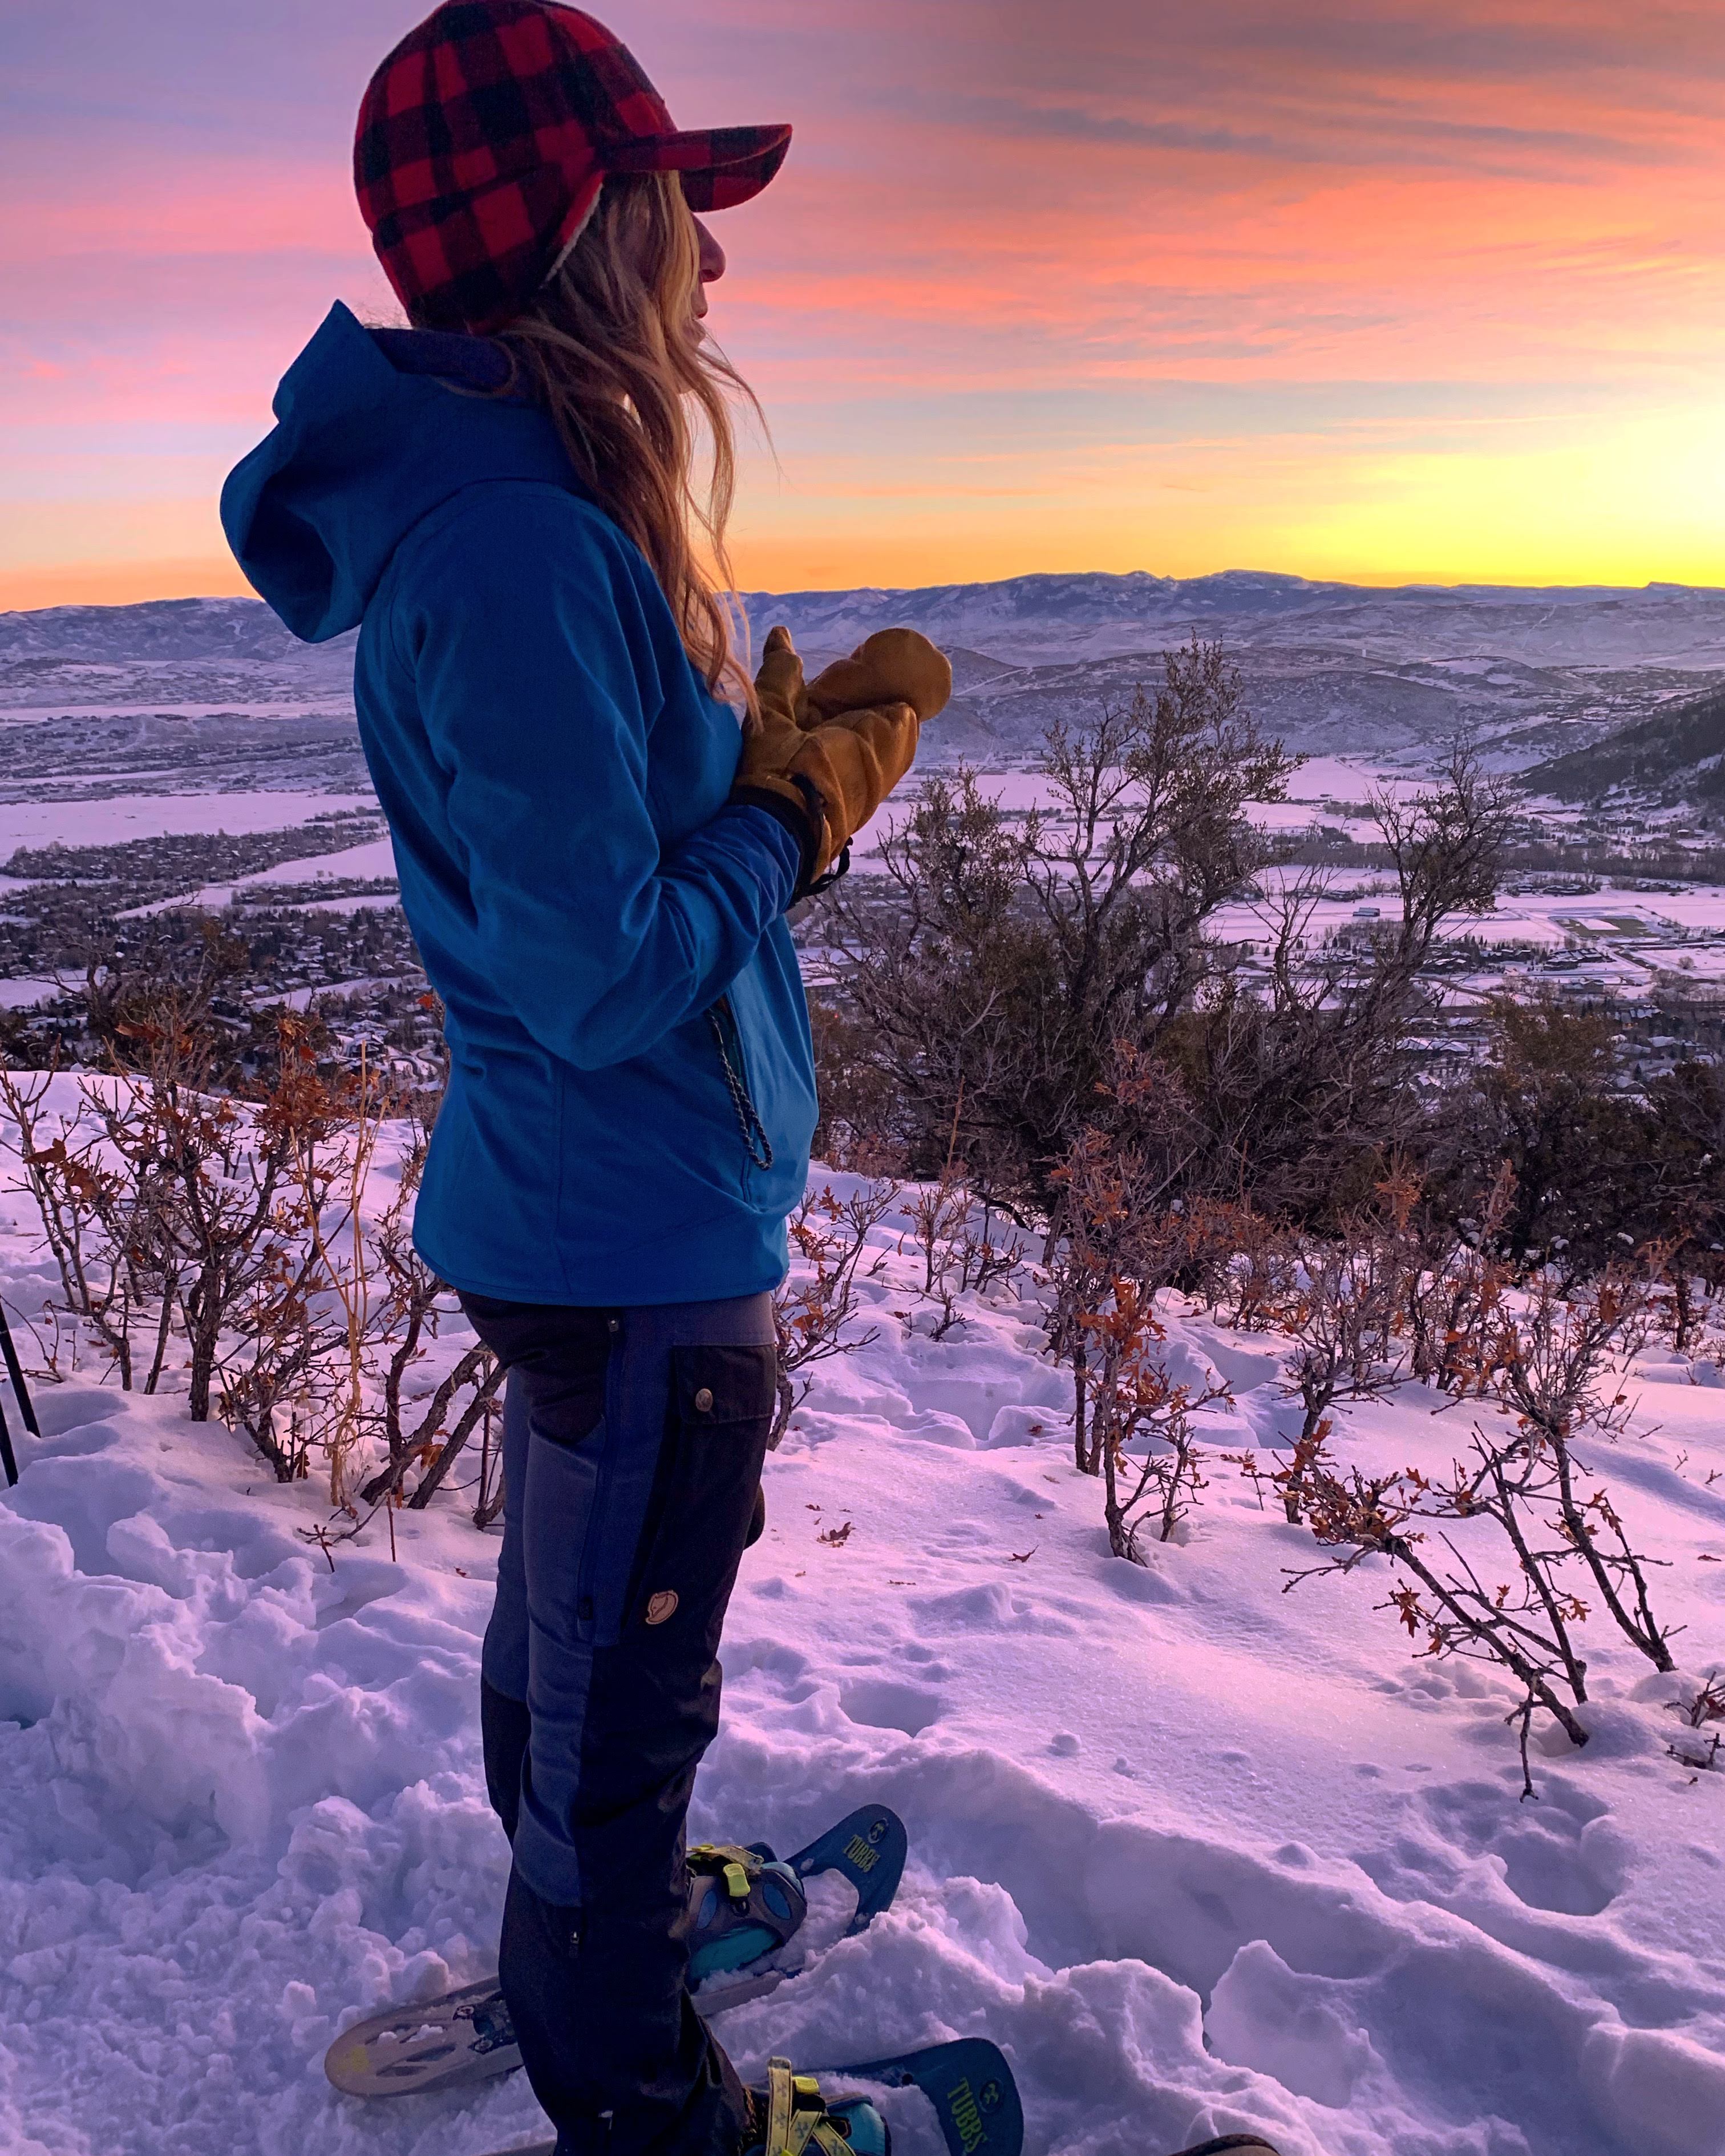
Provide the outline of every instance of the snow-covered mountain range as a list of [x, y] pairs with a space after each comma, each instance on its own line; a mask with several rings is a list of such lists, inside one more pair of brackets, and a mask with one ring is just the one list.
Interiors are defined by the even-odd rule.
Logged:
[[[1642, 588], [1363, 587], [1241, 571], [1184, 580], [1142, 573], [1039, 575], [984, 584], [744, 595], [755, 634], [783, 620], [814, 660], [849, 649], [875, 627], [906, 621], [954, 650], [959, 695], [939, 734], [946, 748], [983, 758], [1022, 753], [1055, 717], [1076, 716], [1158, 675], [1161, 653], [1194, 635], [1221, 639], [1238, 660], [1264, 725], [1306, 751], [1415, 752], [1466, 726], [1491, 742], [1505, 763], [1527, 766], [1578, 748], [1725, 679], [1725, 590], [1655, 584]], [[351, 635], [316, 648], [297, 644], [257, 600], [217, 598], [0, 614], [0, 712], [48, 718], [149, 714], [237, 719], [286, 714], [343, 720], [351, 713]]]

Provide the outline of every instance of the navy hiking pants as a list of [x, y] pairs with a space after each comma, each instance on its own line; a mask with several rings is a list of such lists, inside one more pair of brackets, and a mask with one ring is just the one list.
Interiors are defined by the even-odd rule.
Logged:
[[775, 1390], [776, 1349], [769, 1296], [615, 1311], [520, 1304], [464, 1294], [463, 1307], [509, 1373], [505, 1417], [506, 1524], [494, 1611], [483, 1645], [481, 1711], [488, 1794], [513, 1846], [501, 1950], [501, 1979], [533, 2091], [558, 2128], [557, 2156], [736, 2156], [747, 2111], [738, 2078], [689, 1999], [685, 1819], [698, 1761], [718, 1727], [721, 1626], [756, 1508]]

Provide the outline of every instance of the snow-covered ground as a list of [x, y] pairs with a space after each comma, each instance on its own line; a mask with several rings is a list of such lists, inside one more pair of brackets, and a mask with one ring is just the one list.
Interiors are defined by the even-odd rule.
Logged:
[[[1069, 1379], [1042, 1358], [1034, 1292], [977, 1303], [937, 1342], [889, 1219], [865, 1291], [874, 1343], [827, 1365], [767, 1472], [768, 1536], [748, 1556], [726, 1635], [726, 1722], [698, 1783], [696, 1829], [793, 1845], [866, 1796], [891, 1802], [909, 1822], [913, 1858], [897, 1907], [787, 1989], [726, 2016], [721, 2032], [747, 2071], [777, 2051], [814, 2063], [985, 2030], [1009, 2050], [1024, 2092], [1031, 2156], [1146, 2156], [1248, 2127], [1305, 2156], [1720, 2156], [1725, 2134], [1725, 1776], [1670, 1756], [1705, 1747], [1666, 1707], [1725, 1657], [1724, 1393], [1716, 1368], [1649, 1352], [1633, 1377], [1640, 1409], [1608, 1473], [1632, 1533], [1663, 1561], [1653, 1589], [1687, 1676], [1660, 1678], [1599, 1620], [1588, 1625], [1590, 1743], [1537, 1748], [1538, 1802], [1522, 1804], [1507, 1689], [1481, 1669], [1410, 1660], [1376, 1568], [1283, 1590], [1314, 1547], [1218, 1460], [1185, 1536], [1138, 1568], [1108, 1555], [1097, 1486], [1071, 1464]], [[497, 1544], [448, 1499], [324, 1557], [299, 1533], [325, 1515], [314, 1485], [276, 1487], [238, 1438], [91, 1378], [37, 1387], [44, 1438], [22, 1440], [23, 1482], [0, 1502], [0, 2151], [23, 2156], [481, 2156], [543, 2132], [521, 2076], [478, 2092], [363, 2107], [331, 2092], [321, 2061], [344, 2019], [484, 1974], [494, 1953], [506, 1851], [483, 1799], [475, 1693]], [[1167, 1315], [1175, 1373], [1229, 1379], [1236, 1403], [1201, 1418], [1216, 1450], [1262, 1449], [1290, 1426], [1275, 1340], [1226, 1332], [1178, 1303]], [[1466, 1438], [1466, 1415], [1410, 1387], [1342, 1416], [1344, 1459], [1442, 1468]], [[0, 1196], [0, 1286], [17, 1326], [49, 1286], [18, 1197]], [[932, 2123], [891, 2097], [901, 2156], [931, 2156]]]
[[57, 842], [70, 846], [109, 845], [140, 839], [194, 833], [241, 834], [282, 829], [316, 817], [356, 810], [376, 810], [375, 798], [370, 794], [260, 790], [247, 792], [121, 794], [105, 799], [44, 800], [0, 803], [0, 860], [8, 860], [15, 849], [41, 847]]
[[[1449, 917], [1447, 929], [1486, 943], [1526, 943], [1556, 951], [1575, 942], [1642, 941], [1674, 946], [1684, 937], [1718, 937], [1725, 929], [1725, 890], [1708, 886], [1669, 894], [1604, 885], [1584, 896], [1560, 891], [1502, 892], [1489, 915]], [[1318, 900], [1312, 907], [1307, 935], [1312, 942], [1359, 917], [1360, 904], [1376, 906], [1382, 919], [1399, 911], [1395, 886], [1389, 875], [1356, 873], [1336, 877], [1347, 896]], [[1269, 914], [1262, 901], [1230, 901], [1212, 916], [1211, 932], [1223, 941], [1264, 937]], [[1262, 880], [1271, 893], [1291, 873], [1271, 871]]]

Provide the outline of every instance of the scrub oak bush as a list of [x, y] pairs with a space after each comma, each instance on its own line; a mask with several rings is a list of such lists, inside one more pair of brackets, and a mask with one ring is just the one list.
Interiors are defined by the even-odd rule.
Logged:
[[1214, 1270], [1233, 1226], [1232, 1218], [1165, 1201], [1160, 1163], [1092, 1127], [1083, 1132], [1056, 1175], [1057, 1207], [1045, 1271], [1045, 1338], [1051, 1357], [1070, 1366], [1074, 1381], [1074, 1457], [1077, 1470], [1101, 1481], [1104, 1520], [1113, 1554], [1142, 1563], [1144, 1535], [1167, 1543], [1205, 1489], [1204, 1462], [1190, 1418], [1195, 1410], [1231, 1399], [1226, 1385], [1214, 1381], [1196, 1390], [1173, 1379], [1163, 1352], [1166, 1335], [1155, 1310], [1157, 1295], [1182, 1274], [1200, 1280]]
[[[813, 1367], [835, 1356], [858, 1352], [878, 1337], [878, 1329], [850, 1330], [860, 1306], [857, 1273], [869, 1251], [870, 1238], [898, 1202], [899, 1186], [886, 1179], [863, 1183], [842, 1198], [829, 1185], [809, 1185], [787, 1225], [793, 1265], [773, 1300], [778, 1352], [776, 1406], [768, 1448], [777, 1450], [794, 1413], [809, 1392]], [[877, 1252], [869, 1270], [878, 1271], [882, 1259]]]
[[[1164, 1170], [1167, 1199], [1245, 1205], [1266, 1216], [1324, 1225], [1368, 1198], [1391, 1158], [1413, 1147], [1426, 1113], [1415, 1050], [1435, 1010], [1425, 970], [1445, 921], [1491, 907], [1510, 813], [1502, 788], [1461, 746], [1415, 798], [1374, 799], [1378, 854], [1399, 899], [1392, 917], [1358, 940], [1322, 942], [1312, 927], [1326, 876], [1274, 873], [1286, 850], [1251, 819], [1250, 804], [1281, 798], [1296, 760], [1259, 732], [1220, 646], [1198, 642], [1164, 656], [1162, 681], [1086, 722], [1050, 729], [1038, 762], [1043, 800], [1025, 815], [1006, 810], [970, 771], [932, 774], [881, 845], [885, 875], [839, 886], [819, 923], [830, 980], [818, 1000], [817, 1041], [831, 1132], [846, 1146], [861, 1132], [903, 1171], [927, 1181], [951, 1165], [1026, 1225], [1058, 1220], [1061, 1168], [1086, 1129], [1101, 1126]], [[1244, 900], [1257, 906], [1256, 952], [1217, 933], [1218, 910]]]
[[1103, 1484], [1105, 1521], [1113, 1555], [1142, 1563], [1142, 1537], [1148, 1528], [1158, 1542], [1168, 1542], [1206, 1486], [1203, 1458], [1190, 1419], [1194, 1411], [1217, 1403], [1232, 1404], [1227, 1387], [1218, 1380], [1197, 1390], [1173, 1378], [1161, 1350], [1166, 1335], [1154, 1312], [1153, 1301], [1129, 1280], [1115, 1281], [1103, 1306], [1086, 1313], [1080, 1322], [1091, 1344], [1092, 1393], [1091, 1443]]
[[[909, 1235], [900, 1240], [901, 1254], [909, 1242], [922, 1262], [922, 1276], [916, 1291], [925, 1303], [932, 1304], [927, 1337], [942, 1340], [960, 1320], [957, 1297], [967, 1292], [984, 1296], [999, 1288], [1013, 1288], [1027, 1250], [1026, 1239], [984, 1199], [978, 1199], [964, 1177], [948, 1168], [934, 1182], [918, 1187], [901, 1207], [911, 1224]], [[918, 1329], [914, 1314], [906, 1321], [911, 1332]]]
[[963, 1165], [978, 1191], [1031, 1214], [1049, 1205], [1051, 1174], [1091, 1111], [1117, 1041], [1153, 1042], [1214, 973], [1216, 959], [1203, 931], [1219, 906], [1243, 890], [1274, 849], [1245, 814], [1249, 801], [1280, 798], [1294, 761], [1259, 735], [1219, 647], [1196, 643], [1165, 658], [1163, 681], [1081, 726], [1051, 729], [1039, 761], [1047, 803], [1020, 819], [986, 797], [973, 773], [933, 774], [880, 847], [886, 874], [854, 894], [839, 886], [823, 930], [833, 963], [831, 1045], [847, 1050], [850, 1075], [835, 1074], [834, 1098], [856, 1099], [871, 1074], [881, 1128], [914, 1175], [932, 1179], [949, 1160]]
[[1392, 1568], [1386, 1602], [1424, 1655], [1485, 1660], [1507, 1672], [1522, 1694], [1508, 1718], [1520, 1728], [1525, 1794], [1532, 1794], [1527, 1753], [1533, 1715], [1543, 1712], [1579, 1746], [1588, 1736], [1574, 1710], [1588, 1698], [1580, 1629], [1600, 1610], [1657, 1670], [1671, 1671], [1670, 1632], [1655, 1616], [1648, 1576], [1658, 1562], [1635, 1548], [1595, 1465], [1598, 1449], [1615, 1444], [1627, 1428], [1630, 1403], [1617, 1386], [1614, 1365], [1646, 1306], [1645, 1280], [1620, 1271], [1568, 1295], [1548, 1276], [1514, 1290], [1486, 1264], [1456, 1361], [1458, 1393], [1497, 1410], [1474, 1421], [1467, 1449], [1441, 1475], [1415, 1466], [1378, 1475], [1337, 1466], [1322, 1445], [1301, 1463], [1299, 1507], [1317, 1542], [1330, 1553], [1319, 1564], [1290, 1573], [1289, 1587], [1315, 1576], [1352, 1573], [1368, 1556], [1387, 1558]]
[[1288, 1522], [1298, 1525], [1312, 1477], [1323, 1465], [1337, 1401], [1377, 1398], [1399, 1383], [1406, 1367], [1405, 1329], [1406, 1214], [1414, 1194], [1411, 1187], [1401, 1183], [1384, 1187], [1383, 1209], [1345, 1220], [1334, 1237], [1290, 1239], [1280, 1291], [1268, 1305], [1270, 1322], [1291, 1342], [1284, 1365], [1283, 1389], [1301, 1408], [1301, 1423], [1273, 1477]]
[[1074, 1430], [1075, 1464], [1081, 1474], [1102, 1472], [1106, 1440], [1091, 1414], [1096, 1384], [1100, 1382], [1092, 1353], [1097, 1314], [1125, 1291], [1137, 1308], [1150, 1310], [1156, 1294], [1178, 1275], [1188, 1253], [1194, 1221], [1178, 1203], [1168, 1201], [1162, 1163], [1157, 1156], [1118, 1141], [1108, 1131], [1091, 1127], [1083, 1131], [1055, 1176], [1057, 1206], [1046, 1237], [1045, 1332], [1048, 1353], [1072, 1368], [1075, 1392]]
[[[361, 1506], [403, 1498], [408, 1474], [418, 1474], [410, 1502], [423, 1504], [443, 1481], [472, 1430], [494, 1411], [501, 1375], [482, 1348], [467, 1351], [434, 1387], [420, 1380], [429, 1347], [454, 1300], [411, 1251], [411, 1209], [424, 1147], [423, 1104], [361, 1064], [356, 1072], [330, 1066], [312, 1024], [284, 1014], [263, 1075], [235, 1082], [224, 1034], [198, 995], [175, 991], [129, 1005], [123, 1023], [128, 1060], [105, 1073], [0, 1070], [1, 1145], [15, 1158], [14, 1186], [32, 1199], [59, 1281], [44, 1312], [47, 1330], [90, 1339], [123, 1390], [182, 1387], [190, 1418], [224, 1419], [284, 1482], [326, 1471], [331, 1500], [355, 1523]], [[404, 1116], [409, 1137], [393, 1197], [377, 1219], [365, 1208], [385, 1122]], [[385, 1466], [358, 1486], [365, 1463], [381, 1449]]]

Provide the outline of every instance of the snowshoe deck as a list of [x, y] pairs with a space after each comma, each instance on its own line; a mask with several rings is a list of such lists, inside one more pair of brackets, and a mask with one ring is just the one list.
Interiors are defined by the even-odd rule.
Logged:
[[[489, 1978], [430, 2000], [386, 2009], [353, 2025], [334, 2040], [326, 2054], [326, 2075], [336, 2089], [355, 2097], [382, 2097], [476, 2084], [512, 2071], [521, 2063], [507, 2009], [495, 1979]], [[861, 1806], [785, 1861], [799, 1881], [831, 1871], [847, 1878], [858, 1892], [858, 1907], [844, 1936], [856, 1934], [891, 1903], [901, 1878], [907, 1851], [906, 1830], [896, 1815], [884, 1805]], [[751, 1980], [745, 1969], [725, 1974], [716, 1985], [694, 1987], [709, 2019], [770, 1991], [797, 1972], [768, 1969]], [[768, 1863], [778, 1862], [769, 1845], [757, 1842], [749, 1849]]]
[[351, 2026], [334, 2040], [326, 2054], [325, 2070], [331, 2083], [343, 2093], [362, 2097], [388, 2097], [475, 2084], [512, 2071], [521, 2064], [511, 2023], [495, 1979], [489, 1978], [429, 2001], [385, 2010]]
[[916, 2087], [932, 2102], [951, 2156], [1021, 2156], [1024, 2128], [1022, 2104], [1010, 2066], [997, 2046], [984, 2039], [965, 2038], [859, 2065], [813, 2069], [819, 2077], [840, 2082], [855, 2080], [897, 2088]]

